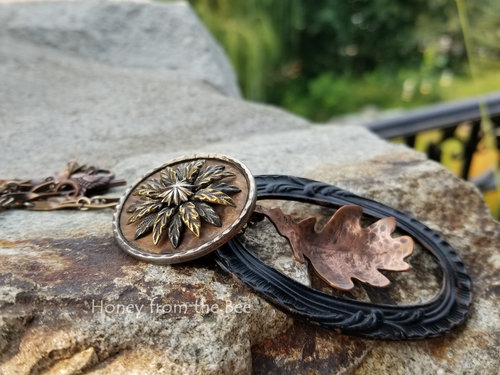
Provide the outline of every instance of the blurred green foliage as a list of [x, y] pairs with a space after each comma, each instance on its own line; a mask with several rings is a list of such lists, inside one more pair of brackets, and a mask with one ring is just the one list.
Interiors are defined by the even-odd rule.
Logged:
[[[457, 98], [455, 93], [472, 91], [462, 87], [472, 86], [465, 67], [466, 59], [461, 29], [454, 0], [221, 0], [190, 0], [200, 17], [224, 46], [237, 72], [245, 97], [252, 100], [275, 104], [316, 121], [324, 121], [335, 115], [356, 111], [371, 103], [382, 108], [419, 106], [443, 99]], [[489, 78], [490, 74], [497, 74], [500, 53], [500, 0], [468, 0], [470, 22], [474, 32], [472, 37], [487, 91], [500, 89], [500, 82]]]

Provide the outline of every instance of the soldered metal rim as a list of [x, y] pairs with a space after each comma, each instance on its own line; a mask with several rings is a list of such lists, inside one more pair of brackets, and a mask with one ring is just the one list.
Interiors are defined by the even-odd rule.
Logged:
[[[180, 157], [169, 161], [160, 166], [153, 169], [144, 174], [138, 181], [129, 187], [120, 199], [115, 210], [113, 217], [113, 230], [114, 236], [118, 244], [123, 251], [132, 256], [143, 261], [159, 264], [173, 264], [185, 262], [199, 258], [214, 251], [233, 237], [243, 228], [250, 218], [254, 210], [257, 199], [257, 190], [255, 180], [249, 169], [241, 162], [233, 158], [220, 154], [201, 153]], [[232, 164], [241, 171], [247, 182], [248, 186], [248, 198], [238, 216], [236, 220], [228, 227], [211, 240], [204, 243], [197, 247], [184, 251], [162, 254], [145, 252], [131, 245], [122, 233], [120, 220], [122, 211], [125, 203], [133, 191], [147, 178], [168, 166], [196, 159], [213, 159], [223, 161]]]

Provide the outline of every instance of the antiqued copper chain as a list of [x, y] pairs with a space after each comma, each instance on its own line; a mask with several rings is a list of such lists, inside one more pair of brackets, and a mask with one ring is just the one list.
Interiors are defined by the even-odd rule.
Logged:
[[0, 211], [9, 209], [22, 208], [30, 210], [45, 211], [64, 209], [76, 209], [83, 210], [107, 208], [114, 208], [120, 198], [103, 196], [110, 188], [126, 184], [125, 180], [115, 179], [114, 173], [109, 170], [79, 164], [75, 161], [70, 161], [66, 169], [56, 175], [42, 179], [14, 179], [0, 180]]

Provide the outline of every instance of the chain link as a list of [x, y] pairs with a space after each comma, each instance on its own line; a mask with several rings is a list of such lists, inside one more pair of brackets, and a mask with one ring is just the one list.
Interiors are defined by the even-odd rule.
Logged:
[[0, 180], [0, 211], [16, 208], [21, 208], [38, 211], [45, 211], [63, 209], [76, 209], [85, 211], [93, 209], [114, 208], [118, 202], [119, 198], [100, 195], [95, 194], [107, 192], [112, 187], [126, 184], [124, 180], [116, 180], [113, 172], [91, 166], [80, 165], [75, 161], [68, 163], [68, 167], [55, 177], [48, 177], [44, 179], [24, 180], [18, 179]]

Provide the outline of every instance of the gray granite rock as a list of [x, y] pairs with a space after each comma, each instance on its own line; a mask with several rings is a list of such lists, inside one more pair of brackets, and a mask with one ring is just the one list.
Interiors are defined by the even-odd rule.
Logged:
[[[339, 334], [293, 320], [247, 290], [216, 266], [210, 257], [184, 265], [160, 266], [139, 262], [122, 253], [112, 238], [111, 210], [87, 212], [42, 212], [12, 211], [0, 213], [0, 374], [116, 374], [120, 373], [161, 374], [327, 373], [492, 374], [499, 368], [499, 259], [500, 227], [489, 214], [476, 189], [414, 151], [381, 140], [360, 127], [312, 124], [280, 110], [241, 100], [227, 59], [185, 3], [154, 4], [147, 2], [0, 2], [0, 115], [1, 145], [0, 176], [47, 176], [64, 167], [67, 160], [77, 156], [81, 161], [110, 168], [130, 183], [155, 166], [182, 154], [201, 152], [227, 153], [245, 162], [254, 173], [285, 173], [326, 181], [380, 201], [412, 215], [445, 236], [463, 258], [473, 280], [475, 298], [468, 324], [441, 338], [414, 342], [376, 342]], [[259, 256], [297, 279], [336, 295], [394, 303], [415, 303], [431, 299], [439, 288], [439, 270], [429, 255], [418, 247], [409, 259], [413, 271], [391, 275], [392, 287], [382, 291], [366, 290], [359, 283], [352, 293], [339, 293], [320, 284], [314, 273], [286, 258], [287, 244], [264, 222], [246, 231], [245, 240]], [[281, 207], [298, 218], [314, 214], [323, 224], [331, 214], [330, 210], [289, 202]], [[116, 189], [112, 194], [119, 195], [125, 189]]]
[[37, 1], [14, 1], [6, 0], [0, 13], [0, 31], [5, 35], [15, 38], [16, 42], [24, 42], [36, 44], [44, 48], [43, 53], [44, 57], [50, 57], [55, 50], [80, 59], [100, 62], [115, 66], [153, 70], [165, 76], [195, 80], [206, 83], [228, 96], [239, 97], [240, 91], [236, 83], [235, 75], [223, 51], [215, 41], [186, 2], [172, 2], [167, 6], [157, 3], [141, 1], [53, 1], [49, 7]]
[[[2, 128], [2, 143], [23, 154], [25, 159], [36, 163], [36, 172], [41, 175], [51, 174], [63, 167], [69, 158], [77, 157], [91, 164], [106, 162], [108, 167], [132, 155], [161, 152], [177, 152], [181, 149], [227, 140], [241, 139], [258, 131], [270, 132], [305, 127], [306, 123], [297, 117], [285, 116], [290, 120], [283, 122], [281, 110], [244, 103], [231, 93], [237, 89], [234, 74], [219, 46], [215, 44], [186, 3], [178, 2], [165, 4], [125, 2], [8, 2], [0, 2], [0, 74], [3, 80], [0, 95], [0, 124]], [[18, 155], [6, 151], [2, 161], [2, 174], [15, 177], [22, 173], [33, 173], [34, 166], [16, 163]], [[152, 21], [161, 31], [162, 38], [158, 39], [146, 33]], [[89, 34], [100, 47], [77, 48]], [[120, 24], [107, 29], [108, 17]], [[148, 62], [139, 64], [126, 63], [137, 58]], [[45, 40], [66, 40], [63, 44], [50, 43]], [[94, 25], [101, 24], [98, 33]], [[148, 46], [151, 51], [141, 51]], [[137, 20], [126, 18], [136, 16]]]

